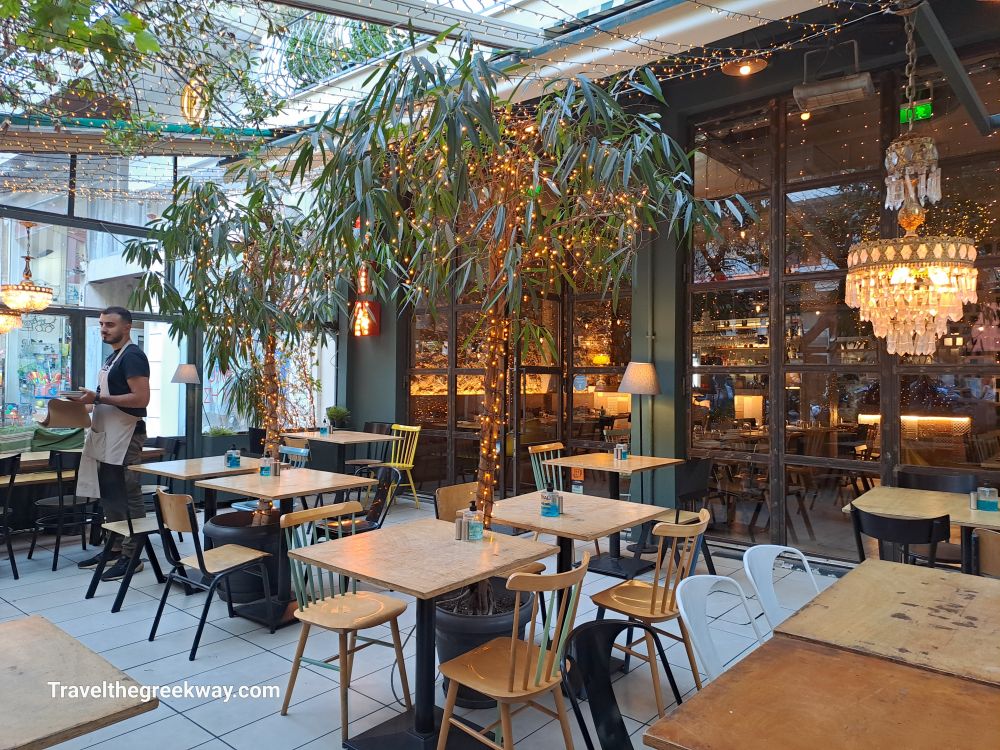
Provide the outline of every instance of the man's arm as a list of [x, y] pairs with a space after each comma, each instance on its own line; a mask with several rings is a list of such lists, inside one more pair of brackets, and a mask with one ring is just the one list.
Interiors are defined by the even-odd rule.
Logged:
[[100, 403], [123, 408], [146, 408], [150, 400], [150, 377], [136, 376], [126, 379], [130, 389], [130, 393], [117, 395], [101, 395]]

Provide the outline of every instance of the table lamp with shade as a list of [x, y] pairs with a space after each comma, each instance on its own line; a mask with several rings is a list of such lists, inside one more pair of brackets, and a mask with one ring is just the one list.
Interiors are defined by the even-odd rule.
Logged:
[[[660, 393], [659, 384], [655, 367], [652, 363], [631, 361], [628, 365], [618, 388], [618, 393], [625, 393], [640, 397], [638, 408], [639, 445], [637, 455], [643, 455], [643, 445], [642, 396], [654, 396]], [[641, 541], [643, 552], [650, 551], [649, 547], [644, 542], [645, 532]], [[642, 487], [642, 478], [640, 474], [640, 487]], [[630, 545], [630, 550], [637, 545]], [[651, 551], [656, 551], [655, 546]]]
[[[171, 379], [171, 383], [185, 384], [186, 388], [185, 413], [185, 431], [190, 457], [192, 448], [191, 443], [196, 437], [200, 438], [200, 430], [194, 421], [195, 415], [195, 406], [200, 396], [196, 387], [201, 383], [199, 374], [196, 365], [188, 363], [183, 363], [178, 365]], [[193, 448], [201, 450], [200, 444]], [[193, 455], [201, 455], [199, 452]]]
[[171, 383], [195, 385], [200, 384], [200, 378], [195, 364], [179, 364], [176, 369], [174, 374], [171, 379]]

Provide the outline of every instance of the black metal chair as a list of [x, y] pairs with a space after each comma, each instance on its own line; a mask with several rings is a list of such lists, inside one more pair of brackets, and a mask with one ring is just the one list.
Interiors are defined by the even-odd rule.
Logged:
[[[36, 515], [32, 531], [32, 537], [27, 558], [32, 559], [39, 532], [55, 531], [55, 541], [53, 554], [52, 571], [57, 570], [62, 537], [64, 529], [78, 527], [82, 549], [87, 550], [87, 525], [101, 522], [100, 515], [89, 509], [94, 502], [88, 498], [80, 498], [75, 495], [75, 483], [82, 456], [81, 452], [50, 451], [48, 462], [49, 469], [54, 472], [57, 489], [57, 496], [38, 499], [35, 503]], [[67, 476], [69, 472], [73, 472], [71, 479]]]
[[[342, 525], [344, 534], [358, 534], [381, 528], [389, 510], [393, 494], [402, 481], [402, 475], [396, 468], [384, 466], [361, 467], [354, 474], [358, 476], [369, 476], [376, 479], [378, 483], [374, 489], [374, 495], [363, 517], [356, 518], [350, 517], [330, 522], [331, 531], [338, 531]], [[355, 498], [364, 505], [364, 495], [372, 489], [363, 487], [348, 491], [342, 495], [338, 492], [337, 503], [344, 502]], [[351, 498], [352, 493], [355, 497]]]
[[[178, 460], [182, 449], [187, 444], [183, 438], [175, 437], [161, 437], [154, 438], [153, 446], [163, 451], [162, 461], [169, 461]], [[167, 478], [166, 483], [161, 485], [153, 484], [147, 484], [141, 485], [141, 491], [147, 512], [154, 512], [154, 500], [157, 491], [161, 489], [171, 494], [174, 490], [173, 478]], [[183, 541], [183, 535], [178, 533], [178, 541]]]
[[[237, 572], [259, 574], [262, 579], [267, 611], [267, 622], [274, 623], [270, 585], [265, 560], [270, 553], [234, 544], [221, 545], [208, 550], [202, 549], [193, 500], [189, 495], [170, 494], [158, 491], [155, 504], [156, 516], [165, 554], [173, 569], [167, 575], [166, 584], [150, 632], [149, 641], [153, 641], [172, 585], [175, 581], [183, 585], [208, 592], [188, 660], [194, 660], [210, 607], [218, 586], [223, 583], [226, 588], [229, 617], [235, 617], [228, 577]], [[172, 542], [172, 532], [190, 532], [196, 554], [180, 558]], [[202, 576], [189, 576], [185, 568], [197, 569]], [[274, 633], [275, 628], [272, 624], [269, 632]]]
[[[974, 474], [948, 473], [925, 474], [909, 470], [900, 470], [897, 474], [897, 486], [906, 488], [967, 494], [977, 489], [977, 478]], [[937, 546], [936, 564], [961, 565], [961, 546], [946, 540]], [[914, 545], [911, 549], [911, 554], [918, 559], [926, 560], [928, 552], [924, 545]]]
[[[19, 578], [11, 541], [11, 530], [9, 524], [9, 517], [10, 503], [13, 496], [16, 477], [19, 470], [21, 456], [20, 454], [0, 460], [0, 484], [5, 484], [2, 508], [2, 515], [0, 515], [0, 532], [6, 543], [8, 558], [15, 581]], [[5, 478], [5, 482], [1, 481]]]
[[884, 560], [893, 560], [885, 544], [901, 545], [904, 563], [912, 563], [916, 559], [911, 550], [911, 545], [926, 545], [927, 554], [926, 561], [930, 567], [935, 567], [938, 545], [950, 537], [950, 520], [948, 515], [926, 519], [910, 519], [882, 516], [867, 512], [852, 505], [851, 514], [859, 559], [863, 562], [866, 558], [862, 535], [874, 538], [878, 541], [879, 557]]
[[[713, 462], [711, 458], [693, 458], [675, 468], [675, 481], [676, 505], [696, 512], [708, 507], [709, 494], [713, 468]], [[706, 566], [710, 574], [715, 576], [716, 572], [707, 541], [703, 535], [701, 542], [700, 550], [705, 560]], [[680, 521], [675, 516], [675, 523]]]
[[582, 733], [587, 750], [595, 750], [594, 745], [580, 707], [579, 694], [582, 687], [590, 706], [591, 714], [601, 748], [605, 750], [634, 750], [614, 693], [611, 678], [611, 663], [613, 644], [624, 629], [642, 629], [652, 634], [665, 672], [671, 675], [665, 652], [649, 626], [634, 620], [600, 620], [585, 623], [575, 628], [568, 638], [562, 669], [567, 694]]
[[[345, 466], [367, 467], [383, 463], [387, 460], [388, 450], [391, 441], [383, 441], [368, 444], [367, 457], [357, 457], [345, 461]], [[391, 433], [392, 422], [364, 422], [363, 432], [387, 435]]]

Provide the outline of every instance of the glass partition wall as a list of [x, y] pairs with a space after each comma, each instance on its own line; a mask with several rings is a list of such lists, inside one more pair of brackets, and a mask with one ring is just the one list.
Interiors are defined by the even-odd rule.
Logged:
[[[509, 352], [508, 422], [504, 430], [500, 487], [505, 494], [534, 490], [528, 447], [558, 441], [570, 451], [610, 450], [606, 432], [616, 426], [629, 427], [630, 396], [616, 392], [631, 351], [631, 300], [627, 291], [615, 302], [598, 294], [553, 295], [538, 302], [530, 317], [543, 333], [538, 342], [524, 343], [519, 350]], [[483, 410], [483, 357], [485, 349], [481, 328], [482, 313], [479, 305], [463, 298], [451, 306], [413, 312], [410, 319], [407, 409], [409, 423], [423, 426], [414, 475], [422, 489], [475, 480], [477, 471], [480, 421]]]
[[[741, 191], [756, 209], [757, 221], [725, 225], [717, 238], [700, 234], [693, 239], [688, 274], [687, 382], [689, 455], [713, 458], [712, 536], [744, 543], [790, 543], [818, 556], [856, 560], [850, 517], [841, 510], [854, 496], [881, 482], [891, 484], [899, 467], [966, 471], [999, 482], [1000, 452], [1000, 195], [1000, 141], [978, 135], [939, 74], [927, 71], [921, 77], [934, 91], [934, 116], [917, 124], [916, 131], [935, 136], [941, 157], [943, 199], [929, 210], [924, 233], [972, 236], [979, 250], [979, 303], [966, 306], [963, 320], [951, 323], [934, 356], [891, 356], [854, 309], [843, 304], [847, 251], [852, 243], [879, 236], [896, 236], [895, 215], [884, 210], [883, 151], [898, 131], [901, 90], [891, 74], [878, 77], [878, 94], [870, 99], [817, 111], [804, 120], [790, 96], [693, 124], [693, 141], [703, 152], [695, 162], [697, 194], [711, 198]], [[1000, 60], [993, 58], [970, 66], [971, 76], [989, 111], [1000, 109]]]

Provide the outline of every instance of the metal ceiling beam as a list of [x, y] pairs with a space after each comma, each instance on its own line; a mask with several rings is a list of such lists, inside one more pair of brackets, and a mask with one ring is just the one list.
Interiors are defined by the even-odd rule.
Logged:
[[495, 17], [480, 15], [423, 0], [373, 0], [365, 5], [349, 0], [274, 0], [279, 4], [346, 18], [375, 23], [403, 29], [411, 27], [417, 32], [435, 35], [447, 32], [447, 36], [456, 38], [468, 34], [476, 43], [503, 50], [527, 49], [542, 44], [547, 40], [541, 30], [509, 22]]
[[1000, 114], [989, 114], [944, 30], [928, 2], [923, 2], [917, 7], [914, 20], [917, 33], [944, 74], [953, 91], [966, 110], [972, 122], [983, 136], [987, 136], [994, 130], [1000, 129]]

